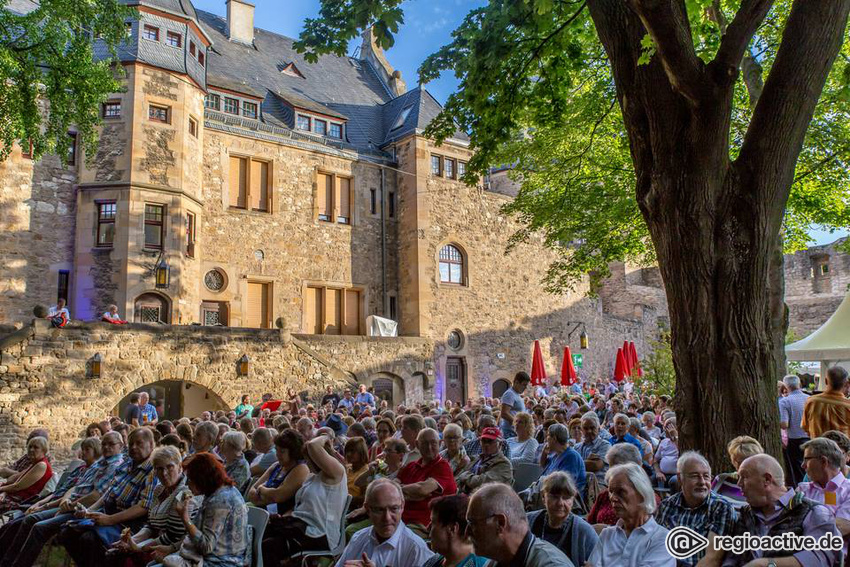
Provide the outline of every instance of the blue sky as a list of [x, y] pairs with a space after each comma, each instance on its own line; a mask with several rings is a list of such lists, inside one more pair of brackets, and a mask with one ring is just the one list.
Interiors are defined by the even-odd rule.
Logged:
[[[407, 0], [403, 5], [405, 12], [405, 23], [396, 36], [396, 45], [387, 52], [388, 61], [400, 71], [409, 88], [415, 87], [418, 80], [417, 69], [423, 60], [451, 40], [451, 32], [459, 25], [469, 10], [487, 3], [483, 0]], [[297, 39], [305, 18], [318, 16], [319, 0], [253, 0], [255, 4], [255, 26]], [[439, 79], [427, 84], [428, 91], [442, 104], [457, 85], [457, 81], [451, 73], [444, 73]], [[225, 17], [226, 13], [225, 0], [193, 0], [194, 7]], [[821, 230], [812, 230], [810, 234], [817, 244], [826, 244], [848, 234], [847, 230], [831, 233]], [[360, 44], [359, 39], [351, 43], [351, 51]]]

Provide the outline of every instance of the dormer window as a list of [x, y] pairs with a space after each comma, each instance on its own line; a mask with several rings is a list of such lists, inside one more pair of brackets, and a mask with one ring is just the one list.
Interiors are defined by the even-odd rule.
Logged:
[[143, 25], [143, 38], [153, 41], [159, 41], [159, 28], [153, 26], [147, 25]]
[[327, 134], [327, 122], [323, 120], [316, 119], [314, 129], [315, 133], [324, 136]]
[[332, 123], [330, 125], [330, 131], [329, 136], [335, 138], [342, 139], [342, 124]]
[[296, 127], [298, 130], [307, 131], [307, 132], [311, 131], [311, 118], [305, 115], [299, 114], [296, 121]]
[[412, 105], [404, 108], [393, 125], [391, 131], [397, 129], [403, 126], [413, 107]]
[[196, 54], [196, 47], [194, 42], [192, 41], [190, 41], [190, 50], [189, 48], [190, 54], [194, 57]]
[[295, 65], [294, 63], [288, 63], [281, 69], [281, 73], [294, 77], [304, 79], [305, 77]]
[[224, 112], [227, 113], [237, 115], [239, 114], [239, 100], [228, 97], [224, 97]]
[[257, 104], [245, 101], [243, 101], [242, 106], [242, 113], [246, 118], [257, 119]]
[[198, 54], [198, 62], [202, 67], [205, 66], [205, 56], [203, 52], [199, 51]]
[[220, 111], [221, 98], [219, 94], [208, 93], [205, 98], [205, 107], [216, 111]]
[[181, 34], [172, 31], [168, 31], [166, 37], [166, 44], [172, 47], [179, 48], [182, 46], [182, 38]]

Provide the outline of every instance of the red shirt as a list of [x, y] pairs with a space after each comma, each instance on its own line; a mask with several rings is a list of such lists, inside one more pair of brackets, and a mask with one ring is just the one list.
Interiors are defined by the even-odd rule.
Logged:
[[401, 519], [407, 524], [420, 524], [426, 527], [430, 526], [430, 514], [429, 503], [432, 498], [439, 496], [453, 495], [458, 491], [451, 467], [445, 459], [439, 457], [428, 465], [424, 465], [421, 459], [411, 462], [400, 470], [397, 475], [398, 481], [403, 485], [413, 484], [432, 478], [440, 485], [441, 489], [434, 492], [424, 499], [417, 501], [406, 501]]

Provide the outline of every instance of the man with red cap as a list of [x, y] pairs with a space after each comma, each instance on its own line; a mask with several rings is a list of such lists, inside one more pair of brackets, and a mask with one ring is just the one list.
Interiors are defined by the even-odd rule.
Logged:
[[513, 475], [511, 462], [500, 450], [500, 443], [502, 438], [500, 429], [496, 427], [487, 427], [482, 430], [480, 437], [482, 451], [479, 457], [471, 464], [467, 470], [458, 475], [456, 480], [459, 491], [470, 493], [481, 485], [491, 482], [498, 482], [511, 485], [513, 480]]

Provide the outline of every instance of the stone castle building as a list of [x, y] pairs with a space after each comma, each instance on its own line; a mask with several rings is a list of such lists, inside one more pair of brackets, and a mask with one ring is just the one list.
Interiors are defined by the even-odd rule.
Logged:
[[[126, 88], [103, 102], [101, 143], [94, 157], [77, 150], [32, 161], [25, 142], [0, 164], [0, 453], [1, 459], [20, 450], [24, 429], [46, 425], [60, 444], [69, 444], [86, 424], [116, 410], [129, 393], [145, 388], [164, 401], [167, 417], [196, 414], [203, 408], [234, 407], [240, 395], [293, 390], [315, 395], [327, 385], [365, 383], [394, 404], [501, 394], [516, 371], [529, 368], [533, 341], [540, 340], [549, 374], [558, 374], [565, 345], [583, 356], [579, 373], [586, 377], [610, 375], [616, 350], [626, 340], [635, 340], [640, 355], [666, 318], [666, 303], [657, 270], [619, 265], [596, 299], [588, 298], [586, 284], [558, 296], [546, 293], [540, 283], [554, 255], [536, 240], [504, 252], [517, 223], [500, 212], [514, 193], [499, 175], [472, 188], [459, 181], [470, 155], [468, 140], [461, 131], [438, 147], [421, 134], [441, 108], [424, 88], [409, 89], [367, 31], [357, 57], [324, 56], [312, 65], [293, 49], [294, 40], [254, 27], [253, 6], [243, 0], [226, 0], [226, 17], [196, 10], [189, 0], [133, 0], [139, 11], [118, 54]], [[32, 319], [33, 305], [53, 305], [59, 297], [67, 299], [74, 323], [59, 331]], [[366, 318], [373, 314], [398, 321], [399, 337], [367, 337]], [[118, 327], [96, 322], [111, 303], [131, 325]], [[165, 264], [170, 276], [166, 287], [155, 286], [155, 267]], [[32, 7], [25, 0], [12, 0], [5, 8], [24, 12]], [[829, 278], [850, 272], [846, 262], [829, 268]], [[590, 336], [590, 349], [580, 350], [579, 333]], [[243, 374], [239, 359], [250, 359], [250, 370]]]

